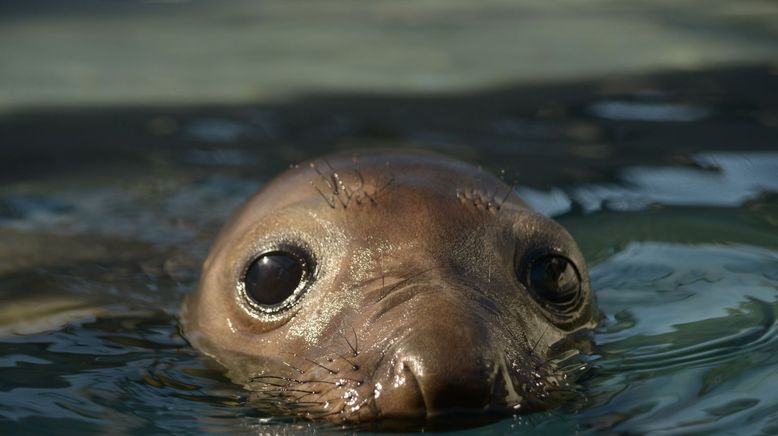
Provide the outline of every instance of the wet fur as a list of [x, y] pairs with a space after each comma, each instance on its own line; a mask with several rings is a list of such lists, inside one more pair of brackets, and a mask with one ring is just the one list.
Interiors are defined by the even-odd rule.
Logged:
[[[588, 367], [579, 358], [589, 344], [587, 333], [597, 322], [596, 307], [589, 288], [581, 313], [572, 324], [552, 325], [532, 309], [537, 304], [521, 290], [514, 296], [515, 278], [511, 259], [540, 243], [563, 250], [577, 261], [585, 277], [585, 265], [572, 240], [561, 227], [530, 211], [514, 193], [513, 189], [472, 166], [423, 154], [389, 154], [372, 152], [329, 157], [297, 167], [268, 185], [241, 208], [223, 230], [205, 264], [199, 292], [188, 299], [184, 313], [185, 330], [193, 344], [225, 365], [231, 378], [252, 391], [252, 405], [276, 414], [343, 423], [415, 423], [426, 427], [464, 414], [483, 419], [547, 409], [576, 395], [575, 381]], [[444, 323], [453, 318], [486, 354], [478, 354], [480, 371], [488, 371], [483, 408], [426, 411], [433, 399], [427, 398], [414, 371], [398, 353], [418, 331], [445, 331]], [[323, 265], [315, 283], [290, 314], [266, 318], [248, 315], [232, 297], [235, 275], [261, 242], [277, 232], [287, 240], [303, 240], [317, 233], [320, 240], [306, 239]], [[407, 383], [403, 396], [393, 397], [392, 377], [400, 374]], [[336, 313], [329, 313], [326, 298], [344, 299]], [[408, 247], [387, 245], [405, 241], [406, 235], [417, 234]], [[439, 372], [446, 362], [422, 363]], [[518, 237], [517, 255], [506, 243]], [[316, 331], [315, 341], [299, 334]], [[357, 247], [369, 257], [358, 261]], [[355, 277], [345, 267], [355, 268], [361, 272]], [[311, 211], [315, 220], [300, 212]], [[320, 232], [337, 232], [327, 238]], [[403, 324], [405, 318], [415, 325]]]

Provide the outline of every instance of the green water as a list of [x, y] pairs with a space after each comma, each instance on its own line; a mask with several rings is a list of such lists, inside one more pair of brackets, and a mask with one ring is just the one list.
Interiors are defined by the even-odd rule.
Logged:
[[[461, 2], [382, 3], [375, 10], [340, 0], [329, 10], [304, 1], [291, 8], [270, 0], [254, 11], [250, 2], [236, 1], [231, 9], [204, 2], [107, 2], [78, 0], [68, 9], [43, 1], [39, 11], [22, 1], [0, 4], [0, 46], [8, 62], [0, 63], [0, 434], [318, 433], [337, 430], [322, 424], [268, 416], [247, 406], [247, 393], [231, 383], [181, 337], [177, 317], [182, 298], [196, 286], [201, 263], [217, 231], [235, 207], [271, 177], [294, 163], [336, 150], [379, 147], [422, 148], [460, 157], [501, 175], [535, 208], [558, 219], [574, 235], [586, 256], [604, 320], [596, 332], [591, 371], [580, 381], [577, 398], [547, 413], [512, 417], [462, 434], [647, 434], [778, 433], [778, 133], [778, 78], [774, 3], [754, 1], [700, 8], [699, 2], [646, 2], [636, 7], [599, 0], [590, 8], [574, 2], [490, 2], [480, 9]], [[375, 49], [388, 57], [369, 58]]]
[[[189, 347], [179, 333], [176, 316], [181, 298], [194, 287], [209, 243], [229, 212], [268, 178], [291, 162], [280, 155], [287, 137], [268, 139], [242, 116], [249, 108], [195, 112], [149, 109], [145, 112], [35, 114], [4, 119], [4, 131], [18, 139], [35, 136], [40, 122], [52, 130], [46, 134], [72, 142], [72, 153], [90, 153], [89, 145], [53, 121], [65, 119], [69, 128], [101, 122], [142, 126], [137, 136], [120, 140], [140, 144], [136, 162], [125, 158], [125, 145], [75, 167], [46, 161], [30, 163], [31, 178], [18, 175], [0, 188], [0, 290], [6, 309], [12, 303], [33, 322], [22, 323], [5, 312], [0, 349], [0, 427], [3, 433], [23, 433], [286, 432], [323, 430], [318, 424], [267, 417], [243, 404], [247, 395]], [[559, 146], [555, 135], [567, 135], [562, 126], [585, 123], [604, 132], [632, 126], [642, 143], [707, 121], [615, 121], [584, 113], [553, 118], [527, 117], [516, 134], [547, 128], [551, 139], [516, 139], [516, 149], [489, 144], [506, 133], [496, 129], [473, 133], [467, 146], [450, 147], [449, 152], [519, 178], [517, 190], [538, 209], [554, 215], [575, 235], [591, 265], [591, 277], [605, 318], [595, 337], [594, 369], [581, 384], [579, 399], [550, 412], [514, 418], [471, 431], [493, 433], [528, 432], [564, 434], [604, 430], [641, 433], [735, 431], [774, 433], [778, 428], [778, 346], [775, 321], [778, 299], [778, 152], [767, 149], [751, 151], [678, 151], [658, 142], [652, 156], [644, 157], [635, 148], [623, 158], [647, 161], [614, 165], [611, 158], [575, 154], [576, 148], [593, 147], [587, 137]], [[351, 146], [357, 136], [367, 145], [419, 146], [413, 113], [391, 122], [409, 128], [390, 134], [363, 128], [382, 116], [383, 105], [351, 103], [338, 114], [356, 126], [327, 138], [305, 139], [306, 131], [293, 130], [305, 155]], [[163, 116], [181, 125], [241, 126], [248, 136], [215, 143], [182, 127], [166, 134], [167, 149], [156, 145], [158, 134], [150, 125]], [[776, 130], [744, 119], [729, 122], [774, 140]], [[279, 124], [300, 122], [282, 108], [268, 108]], [[614, 154], [618, 146], [630, 150], [635, 138], [600, 146]], [[561, 148], [552, 158], [531, 140]], [[465, 135], [453, 127], [424, 135]], [[317, 129], [317, 117], [308, 115], [309, 129]], [[428, 148], [447, 150], [435, 139]], [[457, 108], [449, 104], [440, 115]]]

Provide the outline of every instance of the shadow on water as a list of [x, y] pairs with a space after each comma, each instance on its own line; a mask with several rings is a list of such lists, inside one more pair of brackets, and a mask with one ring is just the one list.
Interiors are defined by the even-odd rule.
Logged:
[[616, 169], [632, 165], [688, 163], [688, 156], [699, 151], [771, 150], [778, 141], [778, 77], [774, 66], [746, 66], [687, 72], [497, 88], [463, 94], [421, 95], [321, 95], [274, 104], [149, 107], [44, 108], [0, 114], [0, 180], [11, 181], [64, 175], [86, 171], [156, 170], [174, 167], [230, 168], [229, 173], [262, 178], [290, 164], [331, 150], [380, 146], [411, 147], [439, 150], [504, 170], [515, 171], [521, 185], [538, 186], [598, 181], [607, 178]]

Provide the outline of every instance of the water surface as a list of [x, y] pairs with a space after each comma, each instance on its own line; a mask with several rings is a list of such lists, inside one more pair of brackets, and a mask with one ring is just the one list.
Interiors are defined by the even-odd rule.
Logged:
[[[247, 406], [247, 395], [182, 339], [177, 318], [182, 298], [196, 287], [200, 264], [220, 226], [235, 207], [273, 175], [302, 160], [335, 150], [378, 147], [421, 148], [460, 157], [497, 173], [536, 209], [557, 218], [577, 239], [587, 259], [604, 318], [596, 333], [592, 369], [580, 383], [577, 399], [546, 413], [513, 417], [463, 434], [559, 434], [609, 432], [645, 434], [778, 433], [778, 345], [775, 322], [778, 298], [778, 81], [775, 64], [761, 59], [774, 48], [770, 8], [758, 1], [711, 9], [695, 19], [696, 1], [684, 2], [678, 15], [668, 14], [661, 1], [641, 8], [606, 8], [604, 2], [580, 22], [581, 9], [547, 9], [530, 2], [523, 12], [505, 4], [480, 16], [461, 4], [449, 13], [474, 20], [459, 41], [469, 42], [443, 59], [430, 57], [452, 34], [435, 2], [425, 2], [427, 15], [385, 5], [391, 19], [376, 27], [380, 12], [349, 34], [339, 14], [317, 16], [319, 33], [328, 26], [340, 29], [321, 41], [304, 32], [302, 45], [319, 43], [325, 52], [384, 30], [388, 47], [405, 47], [436, 34], [416, 51], [394, 51], [394, 71], [385, 60], [360, 63], [357, 51], [315, 74], [288, 74], [318, 63], [279, 53], [278, 72], [248, 55], [233, 71], [210, 58], [179, 56], [174, 66], [161, 61], [174, 41], [118, 61], [116, 48], [82, 52], [74, 42], [93, 34], [108, 9], [51, 9], [44, 18], [17, 2], [4, 3], [4, 41], [26, 41], [7, 53], [17, 62], [0, 64], [4, 109], [0, 117], [0, 434], [296, 433], [333, 430], [321, 424], [268, 416]], [[638, 39], [594, 53], [591, 61], [569, 58], [568, 39], [547, 33], [554, 63], [535, 58], [529, 70], [515, 58], [507, 72], [494, 69], [508, 49], [494, 42], [513, 33], [521, 12], [531, 13], [534, 25], [576, 23], [589, 31], [609, 21], [626, 32], [644, 28], [646, 44], [665, 48], [640, 55]], [[147, 22], [150, 33], [126, 47], [138, 47], [167, 28], [148, 17], [150, 8], [168, 8], [169, 3], [122, 2], [127, 15], [118, 27]], [[46, 65], [27, 33], [41, 27], [62, 31], [62, 53], [50, 47], [53, 68], [26, 75], [29, 65]], [[286, 40], [301, 9], [291, 11], [267, 1], [263, 16], [280, 18], [261, 34]], [[234, 25], [245, 30], [257, 17], [222, 11], [206, 34], [212, 36]], [[258, 92], [240, 99], [253, 68], [265, 86], [287, 87], [269, 102]], [[129, 59], [143, 59], [160, 68], [147, 88]], [[636, 17], [647, 10], [656, 12], [649, 27], [635, 27]], [[112, 30], [89, 43], [101, 46], [126, 33]], [[659, 42], [681, 38], [690, 58]], [[211, 72], [223, 86], [212, 91], [201, 80]], [[616, 51], [648, 59], [638, 69]], [[106, 77], [125, 77], [106, 93]], [[467, 73], [462, 59], [484, 61]], [[202, 75], [181, 71], [211, 63]], [[589, 32], [579, 51], [597, 44]], [[483, 47], [473, 38], [491, 28]], [[56, 86], [28, 91], [39, 80]], [[367, 78], [351, 87], [340, 86], [357, 76]], [[114, 61], [126, 76], [109, 75]], [[241, 57], [225, 48], [222, 61]], [[164, 77], [183, 78], [168, 89]], [[329, 92], [307, 90], [330, 82]], [[255, 41], [263, 54], [273, 44]], [[729, 65], [705, 64], [723, 56]], [[175, 20], [202, 22], [184, 13]], [[72, 30], [90, 22], [83, 36]]]

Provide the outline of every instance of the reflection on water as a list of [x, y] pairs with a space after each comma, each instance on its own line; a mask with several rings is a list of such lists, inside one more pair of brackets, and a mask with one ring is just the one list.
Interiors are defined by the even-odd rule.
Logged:
[[595, 335], [594, 370], [583, 380], [577, 400], [551, 412], [514, 417], [477, 429], [473, 433], [567, 434], [600, 430], [626, 434], [731, 431], [778, 433], [778, 344], [775, 321], [778, 302], [778, 117], [776, 73], [769, 67], [727, 69], [609, 81], [506, 88], [478, 93], [437, 96], [320, 96], [285, 103], [220, 107], [156, 107], [30, 111], [0, 115], [0, 433], [120, 433], [137, 434], [213, 432], [289, 434], [323, 432], [333, 428], [266, 415], [246, 407], [246, 392], [228, 382], [214, 364], [191, 349], [179, 333], [177, 317], [182, 298], [196, 286], [200, 264], [215, 234], [229, 213], [272, 175], [297, 161], [334, 150], [357, 147], [419, 147], [444, 152], [495, 170], [538, 210], [557, 217], [576, 237], [588, 261], [605, 320]]
[[[220, 220], [253, 192], [256, 186], [227, 176], [214, 176], [196, 180], [140, 181], [129, 181], [118, 186], [81, 186], [59, 189], [44, 193], [35, 188], [21, 188], [12, 193], [0, 194], [0, 224], [3, 228], [21, 230], [52, 231], [59, 233], [93, 233], [128, 237], [158, 243], [171, 243], [190, 239], [204, 225]], [[225, 161], [219, 151], [200, 157], [215, 159], [211, 162]], [[145, 205], [143, 209], [138, 208], [139, 203]]]
[[778, 153], [710, 153], [690, 157], [693, 162], [702, 168], [639, 168], [629, 168], [623, 171], [623, 178], [626, 188], [616, 187], [612, 190], [607, 187], [583, 188], [577, 189], [574, 196], [587, 211], [599, 209], [605, 202], [610, 209], [625, 210], [641, 209], [652, 203], [668, 205], [721, 206], [738, 206], [762, 193], [778, 190]]
[[[608, 208], [583, 208], [561, 217], [592, 261], [591, 276], [605, 319], [595, 338], [598, 345], [593, 361], [596, 368], [582, 387], [586, 400], [548, 413], [510, 419], [479, 429], [486, 432], [567, 433], [588, 429], [633, 432], [720, 431], [745, 427], [770, 433], [778, 427], [778, 396], [773, 388], [778, 382], [778, 333], [775, 322], [778, 298], [778, 197], [764, 193], [778, 190], [772, 175], [778, 161], [778, 154], [728, 153], [696, 155], [696, 162], [717, 168], [661, 167], [623, 170], [623, 174], [642, 174], [603, 192], [596, 186], [574, 186], [571, 192], [606, 193], [598, 202]], [[198, 259], [205, 251], [209, 234], [198, 227], [217, 227], [221, 219], [254, 188], [254, 182], [208, 176], [138, 193], [139, 186], [118, 182], [118, 186], [49, 188], [49, 194], [24, 195], [25, 187], [5, 189], [1, 231], [6, 235], [27, 234], [26, 245], [33, 244], [38, 233], [48, 248], [31, 256], [30, 263], [44, 268], [13, 268], [0, 277], [0, 292], [21, 302], [29, 291], [40, 292], [37, 307], [42, 311], [51, 296], [72, 296], [74, 302], [92, 301], [100, 310], [98, 319], [88, 311], [59, 323], [28, 326], [25, 335], [0, 338], [0, 426], [8, 433], [36, 427], [42, 431], [155, 432], [163, 431], [312, 432], [324, 429], [317, 424], [296, 422], [265, 416], [244, 406], [245, 392], [228, 382], [179, 337], [175, 314], [180, 297], [196, 284]], [[561, 204], [568, 208], [579, 198], [557, 188], [548, 196], [526, 197], [548, 211]], [[99, 246], [122, 247], [117, 238], [151, 242], [152, 246], [119, 248], [127, 255], [108, 259]], [[699, 177], [717, 189], [720, 196], [701, 197]], [[176, 224], [175, 216], [194, 216], [195, 225]], [[669, 197], [666, 176], [680, 187]], [[619, 200], [632, 205], [629, 209], [609, 207]], [[77, 248], [80, 243], [84, 250], [57, 254], [61, 248]], [[2, 257], [12, 256], [12, 247], [3, 245]], [[663, 208], [640, 209], [650, 203], [663, 204]], [[696, 230], [680, 231], [687, 221]], [[99, 235], [88, 241], [78, 234]], [[48, 316], [29, 310], [30, 316]], [[699, 206], [713, 203], [718, 209]], [[651, 200], [634, 201], [640, 195]]]
[[600, 117], [616, 120], [629, 120], [663, 122], [680, 122], [697, 121], [705, 118], [710, 115], [710, 110], [702, 107], [682, 104], [675, 104], [665, 103], [617, 101], [607, 101], [593, 104], [590, 108], [591, 112]]
[[593, 212], [604, 208], [624, 211], [644, 209], [652, 204], [675, 205], [735, 207], [755, 198], [764, 192], [777, 192], [778, 186], [778, 154], [769, 152], [753, 153], [727, 153], [700, 153], [690, 157], [693, 166], [660, 167], [631, 167], [621, 170], [620, 183], [616, 184], [581, 186], [572, 188], [568, 194], [557, 188], [544, 192], [528, 188], [519, 188], [519, 191], [532, 207], [549, 215], [558, 215], [570, 210], [575, 204], [587, 212]]
[[772, 433], [776, 430], [778, 401], [773, 388], [778, 382], [778, 327], [775, 322], [778, 311], [778, 252], [748, 246], [728, 245], [644, 243], [631, 245], [595, 268], [592, 274], [607, 320], [597, 336], [601, 357], [599, 361], [601, 377], [591, 380], [593, 407], [583, 413], [584, 419], [596, 425], [626, 428], [636, 433], [671, 431], [703, 433], [733, 431], [747, 427], [756, 432]]

